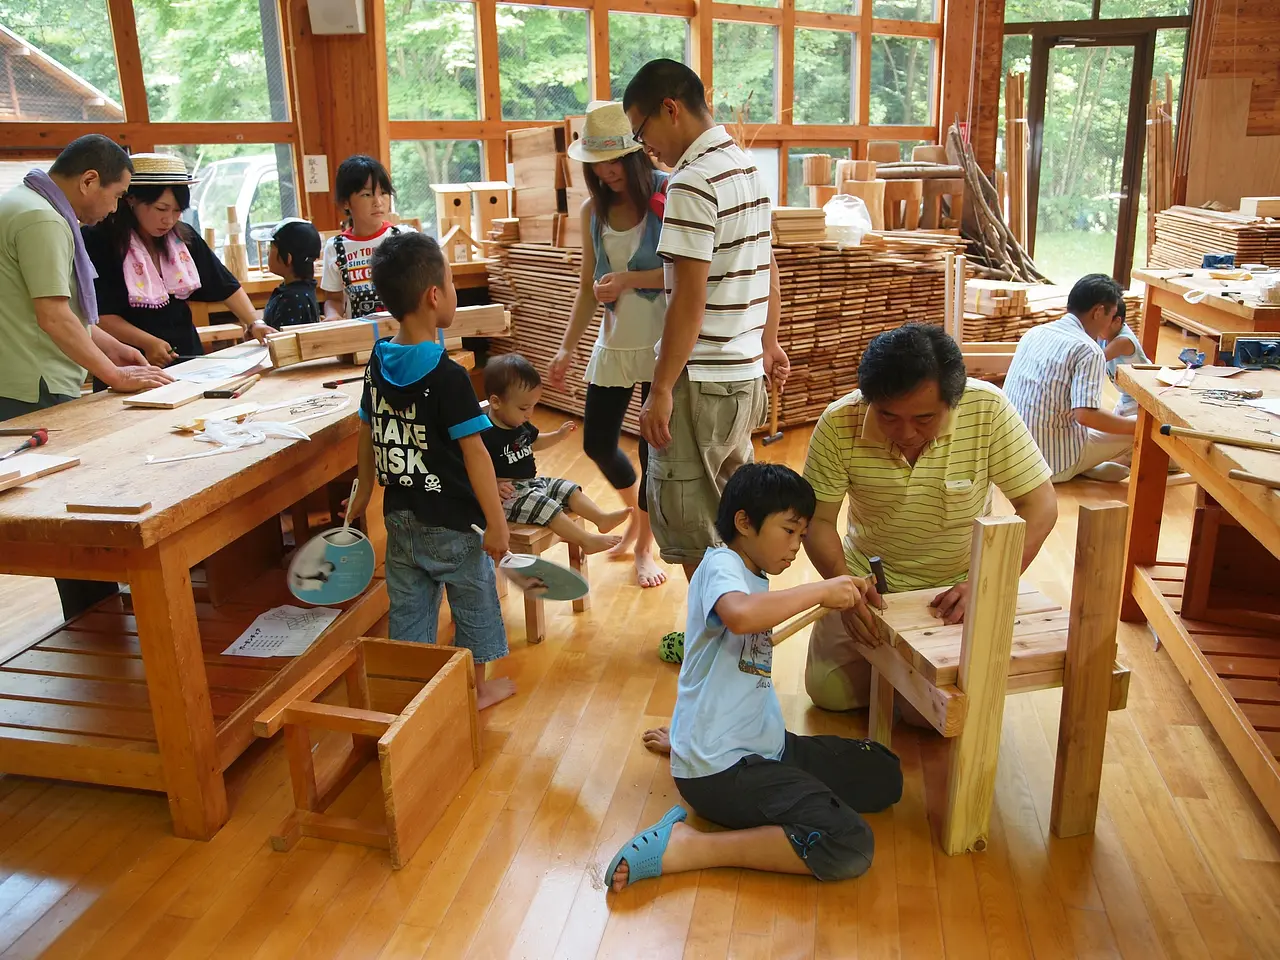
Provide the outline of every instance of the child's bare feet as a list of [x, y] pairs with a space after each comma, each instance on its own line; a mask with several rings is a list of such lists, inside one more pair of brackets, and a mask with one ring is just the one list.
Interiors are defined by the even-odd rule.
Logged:
[[481, 679], [477, 677], [477, 710], [483, 710], [515, 694], [516, 688], [513, 680], [503, 677], [497, 677], [489, 679]]
[[666, 574], [654, 559], [651, 553], [638, 553], [635, 558], [635, 568], [637, 583], [643, 588], [656, 587], [662, 585], [666, 580]]
[[618, 545], [622, 541], [622, 536], [607, 534], [588, 534], [583, 537], [581, 544], [584, 554], [594, 554], [608, 550]]
[[[608, 533], [632, 516], [632, 507], [625, 507], [616, 511], [601, 514], [599, 520], [595, 523], [601, 533]], [[613, 538], [620, 542], [622, 537]]]
[[634, 518], [628, 525], [619, 544], [608, 551], [610, 559], [620, 559], [630, 552], [638, 537], [638, 524]]
[[669, 727], [664, 726], [645, 731], [641, 738], [645, 747], [651, 751], [663, 755], [670, 755]]

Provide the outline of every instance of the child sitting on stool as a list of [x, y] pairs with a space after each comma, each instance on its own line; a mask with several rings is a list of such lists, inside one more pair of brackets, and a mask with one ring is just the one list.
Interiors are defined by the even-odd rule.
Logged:
[[278, 330], [287, 325], [315, 323], [320, 320], [320, 310], [316, 293], [315, 262], [321, 251], [320, 234], [310, 222], [296, 218], [288, 218], [277, 225], [272, 234], [267, 263], [268, 269], [284, 278], [284, 282], [272, 292], [263, 312], [263, 320], [269, 326]]
[[[630, 508], [609, 512], [602, 510], [574, 482], [563, 479], [537, 476], [534, 452], [554, 445], [576, 429], [574, 421], [567, 421], [555, 432], [542, 436], [529, 419], [541, 396], [541, 378], [531, 363], [517, 353], [490, 358], [484, 369], [484, 382], [489, 404], [488, 416], [494, 427], [481, 435], [500, 481], [509, 481], [514, 487], [514, 495], [504, 503], [507, 521], [548, 527], [562, 539], [580, 546], [586, 554], [601, 552], [617, 545], [622, 537], [608, 533], [630, 517]], [[565, 508], [596, 524], [600, 534], [591, 534], [564, 515]]]

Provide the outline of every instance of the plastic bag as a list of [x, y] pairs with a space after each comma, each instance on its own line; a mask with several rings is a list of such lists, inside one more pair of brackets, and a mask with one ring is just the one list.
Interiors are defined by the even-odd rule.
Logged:
[[838, 194], [825, 204], [823, 208], [829, 236], [843, 246], [859, 246], [863, 236], [874, 228], [866, 204], [861, 198], [843, 194]]
[[263, 443], [268, 437], [295, 440], [309, 440], [310, 436], [294, 424], [275, 422], [251, 422], [239, 423], [223, 420], [211, 419], [206, 421], [203, 432], [197, 433], [194, 438], [198, 441], [214, 445], [214, 449], [196, 453], [170, 457], [147, 456], [145, 462], [149, 464], [160, 464], [208, 457]]

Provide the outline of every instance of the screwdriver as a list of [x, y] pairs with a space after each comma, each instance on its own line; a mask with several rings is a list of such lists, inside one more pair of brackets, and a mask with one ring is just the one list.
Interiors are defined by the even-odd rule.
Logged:
[[30, 437], [17, 447], [0, 456], [0, 460], [4, 460], [25, 450], [32, 449], [43, 445], [48, 442], [48, 431], [44, 428], [38, 428]]

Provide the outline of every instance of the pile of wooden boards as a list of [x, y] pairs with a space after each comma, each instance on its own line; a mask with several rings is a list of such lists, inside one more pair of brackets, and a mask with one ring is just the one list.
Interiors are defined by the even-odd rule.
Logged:
[[[398, 322], [388, 314], [381, 313], [365, 318], [289, 326], [283, 331], [269, 335], [267, 342], [273, 365], [277, 369], [310, 360], [349, 355], [362, 359], [378, 339], [394, 334], [399, 328]], [[446, 331], [445, 347], [451, 350], [461, 347], [461, 337], [505, 337], [510, 335], [511, 315], [499, 304], [457, 308], [453, 324]]]
[[1162, 83], [1154, 77], [1151, 82], [1151, 93], [1147, 108], [1146, 152], [1147, 208], [1147, 256], [1149, 262], [1156, 237], [1155, 221], [1157, 214], [1172, 206], [1174, 149], [1173, 138], [1173, 116], [1174, 106], [1171, 76], [1165, 73]]
[[1157, 214], [1155, 220], [1156, 240], [1152, 248], [1150, 263], [1152, 267], [1193, 269], [1201, 267], [1204, 255], [1208, 253], [1228, 253], [1234, 255], [1236, 264], [1257, 263], [1280, 267], [1280, 222], [1269, 222], [1254, 216], [1236, 212], [1222, 212], [1184, 206], [1174, 206]]
[[1028, 312], [1026, 288], [1030, 285], [1005, 281], [975, 278], [965, 281], [965, 312], [987, 317], [1003, 317], [1020, 316]]
[[567, 206], [566, 181], [565, 126], [557, 125], [508, 131], [507, 137], [508, 159], [513, 168], [513, 213], [520, 221], [520, 236], [526, 242], [557, 245], [563, 243]]
[[[964, 329], [966, 342], [1014, 342], [1035, 326], [1061, 318], [1065, 313], [1070, 287], [1046, 284], [1022, 284], [1000, 281], [995, 285], [1023, 303], [1021, 312], [988, 314], [974, 309], [975, 297], [973, 291], [976, 285], [980, 290], [984, 284], [993, 282], [969, 278], [966, 282], [966, 306]], [[1141, 333], [1142, 298], [1127, 291], [1124, 295], [1127, 322], [1135, 332]], [[978, 294], [980, 304], [983, 294]]]
[[774, 207], [772, 211], [772, 237], [775, 244], [818, 242], [826, 240], [825, 214], [821, 208], [807, 207]]
[[1008, 229], [1019, 246], [1026, 246], [1028, 229], [1027, 218], [1027, 188], [1029, 137], [1025, 109], [1025, 73], [1011, 72], [1006, 76], [1005, 91], [1005, 155], [1006, 175], [1005, 180], [1006, 194], [1004, 200]]

